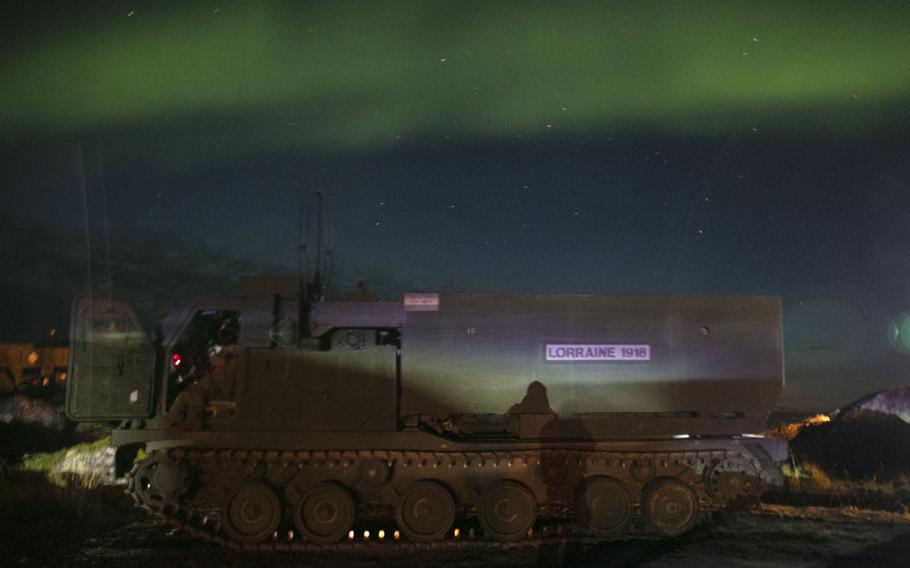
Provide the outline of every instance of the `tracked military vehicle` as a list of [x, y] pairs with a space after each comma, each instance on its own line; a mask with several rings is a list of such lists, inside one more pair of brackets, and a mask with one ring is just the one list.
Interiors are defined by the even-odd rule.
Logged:
[[769, 297], [408, 293], [398, 301], [306, 301], [297, 279], [244, 278], [235, 297], [200, 302], [168, 315], [156, 342], [144, 331], [127, 303], [87, 296], [74, 301], [66, 411], [71, 419], [117, 421], [112, 442], [122, 450], [144, 448], [145, 457], [128, 471], [128, 489], [139, 505], [206, 539], [246, 547], [319, 549], [367, 543], [371, 546], [450, 546], [537, 542], [548, 533], [598, 539], [633, 534], [680, 535], [716, 510], [757, 496], [765, 487], [783, 482], [779, 465], [788, 457], [785, 442], [755, 436], [781, 389], [783, 377], [780, 301]]

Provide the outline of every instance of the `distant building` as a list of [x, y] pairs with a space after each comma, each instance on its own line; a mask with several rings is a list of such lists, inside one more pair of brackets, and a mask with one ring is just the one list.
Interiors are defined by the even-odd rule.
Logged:
[[21, 390], [34, 394], [44, 394], [48, 396], [58, 392], [63, 392], [68, 375], [69, 348], [65, 346], [51, 346], [32, 343], [0, 343], [0, 394]]

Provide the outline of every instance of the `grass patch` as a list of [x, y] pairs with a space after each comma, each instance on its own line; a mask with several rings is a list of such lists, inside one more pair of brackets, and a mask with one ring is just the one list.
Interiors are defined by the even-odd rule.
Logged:
[[26, 471], [48, 472], [55, 466], [61, 463], [69, 452], [90, 453], [102, 448], [110, 445], [111, 438], [108, 436], [95, 441], [80, 444], [54, 452], [33, 454], [27, 455], [20, 464], [19, 469]]
[[61, 470], [61, 466], [67, 457], [74, 454], [90, 454], [100, 449], [110, 446], [111, 436], [107, 436], [100, 439], [79, 444], [53, 452], [26, 455], [17, 469], [26, 472], [42, 473], [53, 484], [64, 488], [74, 481], [79, 485], [85, 488], [97, 487], [103, 476], [90, 472], [83, 475]]
[[884, 479], [873, 478], [865, 479], [853, 479], [837, 476], [812, 463], [805, 463], [795, 468], [786, 468], [787, 480], [785, 487], [766, 494], [764, 501], [768, 503], [802, 506], [846, 507], [884, 510], [904, 514], [910, 513], [910, 476], [905, 475]]

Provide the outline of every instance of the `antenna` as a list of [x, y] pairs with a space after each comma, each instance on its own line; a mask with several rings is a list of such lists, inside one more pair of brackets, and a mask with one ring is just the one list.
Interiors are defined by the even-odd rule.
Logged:
[[332, 274], [334, 255], [334, 229], [327, 209], [325, 192], [320, 190], [313, 193], [301, 206], [298, 229], [298, 273], [301, 289], [301, 299], [307, 304], [322, 302]]

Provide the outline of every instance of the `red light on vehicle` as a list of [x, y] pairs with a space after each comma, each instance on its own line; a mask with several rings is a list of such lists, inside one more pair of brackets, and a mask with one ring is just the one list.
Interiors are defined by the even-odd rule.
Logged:
[[181, 364], [182, 360], [181, 354], [173, 353], [171, 357], [173, 366], [178, 368]]

